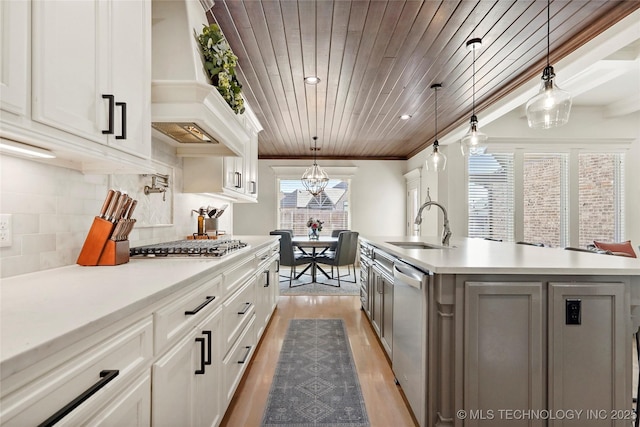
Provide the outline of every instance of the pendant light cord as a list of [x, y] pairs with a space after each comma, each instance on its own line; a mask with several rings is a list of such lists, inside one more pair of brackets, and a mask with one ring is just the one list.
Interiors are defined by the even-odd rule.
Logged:
[[550, 64], [550, 0], [548, 0], [547, 13], [547, 64], [547, 68]]
[[476, 51], [475, 46], [472, 50], [473, 59], [472, 68], [472, 115], [475, 116], [475, 49]]
[[436, 87], [434, 88], [435, 94], [435, 140], [434, 145], [437, 146], [439, 145], [437, 136], [438, 132], [437, 120], [438, 118], [437, 114], [438, 108], [437, 97], [438, 87]]

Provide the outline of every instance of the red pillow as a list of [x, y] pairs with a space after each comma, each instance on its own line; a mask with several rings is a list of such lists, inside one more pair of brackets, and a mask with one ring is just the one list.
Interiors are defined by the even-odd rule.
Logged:
[[611, 251], [614, 255], [619, 255], [631, 257], [635, 258], [637, 257], [629, 240], [625, 242], [615, 243], [611, 243], [594, 241], [594, 244], [598, 249]]

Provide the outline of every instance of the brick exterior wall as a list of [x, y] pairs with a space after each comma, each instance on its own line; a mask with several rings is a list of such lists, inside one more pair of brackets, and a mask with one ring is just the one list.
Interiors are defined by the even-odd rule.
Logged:
[[594, 240], [605, 241], [615, 241], [615, 209], [616, 205], [614, 184], [616, 169], [617, 156], [613, 154], [596, 153], [592, 154], [579, 154], [579, 161], [579, 245], [584, 248]]
[[542, 243], [548, 246], [557, 247], [563, 243], [560, 241], [561, 233], [560, 225], [562, 216], [561, 205], [563, 156], [558, 154], [540, 155], [524, 155], [524, 188], [523, 192], [524, 224], [524, 240], [533, 243]]

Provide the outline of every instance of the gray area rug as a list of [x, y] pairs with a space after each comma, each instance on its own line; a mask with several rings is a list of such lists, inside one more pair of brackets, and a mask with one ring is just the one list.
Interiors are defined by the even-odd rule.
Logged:
[[[351, 274], [347, 277], [341, 277], [341, 286], [337, 287], [338, 281], [335, 279], [327, 279], [324, 275], [318, 274], [318, 280], [335, 286], [330, 286], [319, 283], [311, 283], [311, 276], [306, 274], [297, 280], [293, 280], [293, 287], [289, 289], [289, 280], [288, 282], [289, 269], [285, 267], [281, 267], [280, 274], [287, 277], [279, 277], [280, 295], [360, 295], [360, 284], [349, 282], [354, 280], [353, 269], [351, 270]], [[357, 267], [356, 272], [356, 277], [359, 282], [359, 270]], [[342, 274], [346, 274], [346, 267], [340, 270]], [[299, 285], [303, 283], [309, 283], [300, 286]]]
[[292, 319], [285, 337], [269, 394], [266, 408], [262, 423], [262, 427], [368, 427], [369, 423], [355, 367], [346, 334], [346, 330], [341, 319]]

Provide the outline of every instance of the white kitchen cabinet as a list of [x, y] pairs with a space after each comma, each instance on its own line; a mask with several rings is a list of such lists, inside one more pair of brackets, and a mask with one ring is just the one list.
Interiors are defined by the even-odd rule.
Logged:
[[221, 418], [219, 385], [220, 381], [220, 324], [222, 308], [218, 308], [208, 315], [206, 319], [183, 338], [152, 366], [152, 422], [154, 426], [165, 426], [169, 427], [187, 425], [209, 426], [216, 425]]
[[255, 315], [252, 316], [236, 342], [223, 360], [223, 401], [225, 408], [229, 404], [241, 379], [249, 364], [257, 343], [256, 337], [254, 329], [255, 323]]
[[30, 43], [30, 23], [31, 3], [27, 1], [1, 1], [0, 6], [0, 109], [22, 117], [28, 115], [29, 77], [30, 71], [29, 66], [31, 48]]
[[183, 191], [187, 193], [215, 193], [233, 199], [238, 202], [257, 202], [258, 182], [257, 166], [258, 160], [258, 144], [257, 133], [250, 128], [251, 137], [250, 142], [244, 146], [242, 156], [215, 157], [211, 156], [197, 157], [184, 157], [183, 162], [184, 177]]
[[[84, 424], [98, 412], [114, 413], [115, 418], [124, 408], [116, 399], [134, 376], [150, 362], [153, 354], [152, 347], [152, 321], [150, 316], [139, 320], [112, 336], [105, 334], [88, 338], [85, 343], [78, 344], [70, 354], [56, 354], [10, 377], [3, 380], [2, 401], [0, 420], [3, 426], [39, 425], [45, 421], [55, 419], [62, 424], [73, 425]], [[88, 394], [87, 390], [96, 389], [95, 394]], [[96, 338], [100, 344], [95, 346]], [[146, 397], [140, 396], [142, 402]]]
[[89, 427], [97, 426], [104, 427], [146, 427], [151, 425], [151, 377], [149, 373], [146, 373], [123, 391], [104, 409], [100, 411], [97, 415], [86, 421], [74, 420], [70, 418], [65, 422], [61, 422], [56, 426], [74, 426], [81, 425]]
[[259, 262], [257, 271], [255, 284], [256, 288], [256, 337], [259, 340], [264, 332], [275, 306], [279, 292], [278, 285], [278, 246], [274, 246], [261, 253], [256, 254]]
[[108, 146], [147, 159], [150, 155], [150, 91], [151, 3], [146, 1], [46, 1], [38, 0], [33, 2], [32, 59], [32, 120], [77, 136], [86, 141]]

